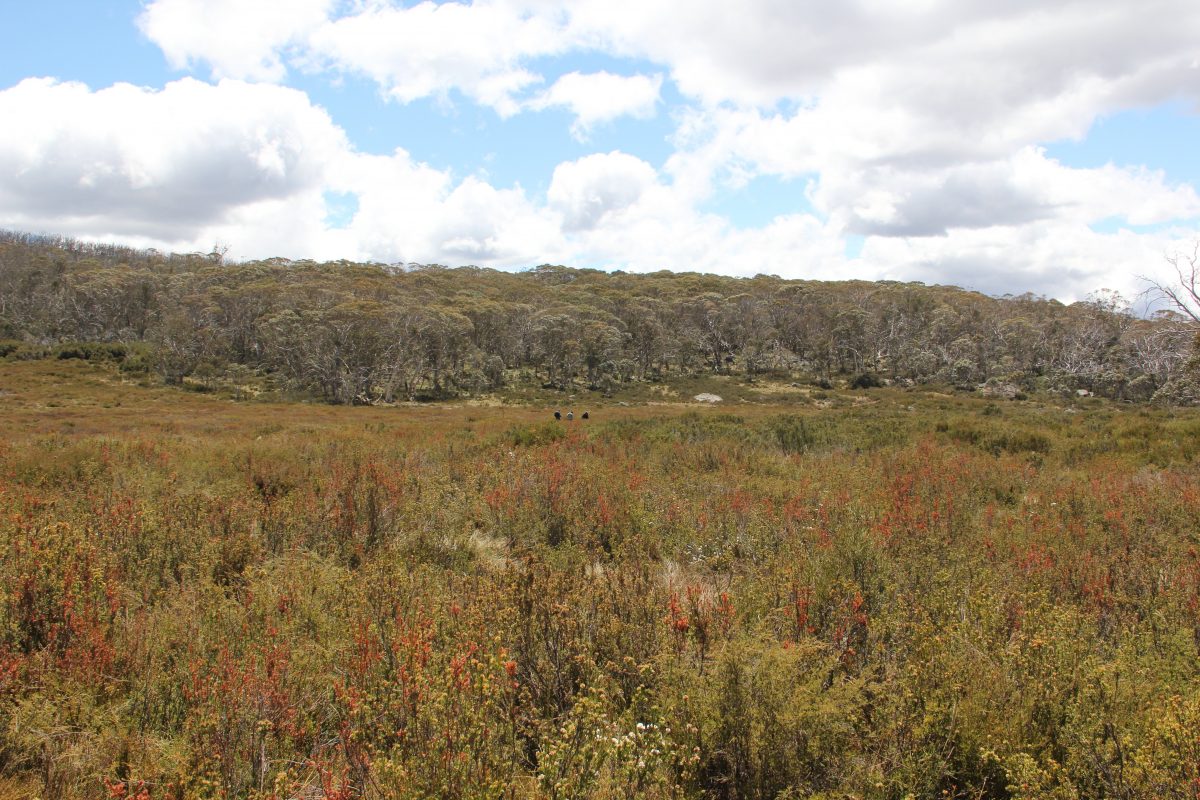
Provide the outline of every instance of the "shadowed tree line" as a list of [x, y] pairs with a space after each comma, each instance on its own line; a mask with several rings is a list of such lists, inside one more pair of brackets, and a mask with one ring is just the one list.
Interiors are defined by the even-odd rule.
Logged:
[[493, 391], [513, 382], [563, 389], [582, 387], [612, 392], [624, 384], [698, 373], [787, 376], [821, 382], [845, 379], [858, 386], [890, 381], [993, 388], [1000, 391], [1087, 391], [1116, 399], [1191, 402], [1199, 396], [1189, 361], [1194, 335], [1191, 320], [1175, 312], [1139, 319], [1121, 297], [1104, 291], [1071, 305], [1029, 294], [996, 298], [954, 287], [894, 282], [825, 282], [661, 272], [639, 275], [545, 265], [516, 273], [472, 267], [408, 266], [278, 259], [226, 264], [221, 254], [175, 254], [0, 231], [0, 338], [41, 345], [65, 342], [144, 343], [144, 365], [175, 385], [187, 379], [238, 382], [254, 377], [343, 404], [461, 396]]

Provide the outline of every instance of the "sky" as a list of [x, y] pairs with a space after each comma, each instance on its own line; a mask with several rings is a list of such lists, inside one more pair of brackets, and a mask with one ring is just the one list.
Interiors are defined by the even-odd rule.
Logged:
[[112, 241], [179, 252], [226, 250], [229, 257], [435, 263], [520, 269], [544, 263], [632, 271], [674, 270], [823, 279], [882, 279], [958, 285], [996, 295], [1030, 292], [1071, 302], [1108, 288], [1134, 300], [1149, 278], [1170, 279], [1166, 256], [1191, 250], [1200, 235], [1200, 6], [1193, 0], [843, 0], [622, 0], [430, 2], [375, 0], [0, 0], [0, 228]]

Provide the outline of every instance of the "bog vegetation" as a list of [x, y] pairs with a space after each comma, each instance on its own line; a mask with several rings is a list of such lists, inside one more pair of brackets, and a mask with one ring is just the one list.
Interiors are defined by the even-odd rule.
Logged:
[[[1188, 332], [1175, 319], [1136, 320], [1103, 298], [1067, 307], [1035, 298], [992, 299], [953, 288], [660, 275], [624, 276], [546, 267], [523, 274], [295, 263], [240, 264], [6, 235], [0, 247], [0, 501], [0, 798], [155, 800], [194, 798], [315, 799], [918, 798], [1200, 798], [1200, 412], [1121, 400], [1189, 397]], [[688, 402], [700, 390], [725, 395], [723, 408]], [[381, 405], [416, 396], [439, 403]]]
[[791, 403], [689, 409], [677, 404], [593, 407], [590, 421], [555, 422], [547, 409], [475, 406], [342, 407], [248, 403], [130, 382], [113, 365], [74, 358], [0, 362], [0, 797], [85, 798], [889, 798], [1196, 798], [1200, 791], [1200, 415], [1103, 401], [997, 401], [894, 388], [830, 392]]

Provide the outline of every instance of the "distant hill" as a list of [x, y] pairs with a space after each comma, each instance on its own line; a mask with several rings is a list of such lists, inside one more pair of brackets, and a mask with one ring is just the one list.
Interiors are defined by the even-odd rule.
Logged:
[[142, 366], [175, 385], [190, 380], [243, 382], [248, 376], [341, 404], [475, 395], [521, 382], [565, 390], [584, 387], [611, 393], [628, 384], [708, 372], [868, 387], [885, 383], [953, 385], [1007, 396], [1030, 391], [1085, 392], [1123, 400], [1191, 402], [1197, 397], [1190, 360], [1195, 332], [1176, 314], [1143, 319], [1130, 314], [1119, 297], [1104, 295], [1069, 305], [1028, 294], [996, 298], [954, 287], [891, 282], [785, 280], [772, 276], [738, 278], [692, 273], [628, 274], [546, 265], [515, 273], [480, 268], [269, 260], [226, 264], [220, 253], [183, 255], [0, 231], [0, 337], [11, 342], [1, 353], [64, 342], [136, 344]]

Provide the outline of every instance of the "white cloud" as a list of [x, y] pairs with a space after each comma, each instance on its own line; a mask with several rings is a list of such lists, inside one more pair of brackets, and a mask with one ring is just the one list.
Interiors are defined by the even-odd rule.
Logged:
[[594, 154], [575, 161], [559, 164], [556, 168], [547, 194], [550, 207], [561, 214], [563, 229], [569, 232], [593, 229], [607, 216], [622, 212], [637, 203], [645, 193], [658, 183], [657, 174], [651, 165], [631, 155], [615, 151], [607, 154]]
[[978, 118], [987, 113], [1063, 95], [1078, 82], [1092, 77], [1139, 88], [1141, 96], [1161, 92], [1165, 86], [1196, 94], [1176, 68], [1193, 60], [1200, 10], [1191, 2], [1157, 2], [1132, 7], [1122, 0], [1088, 2], [1021, 0], [999, 4], [985, 0], [928, 0], [924, 2], [790, 3], [756, 0], [733, 4], [714, 0], [694, 0], [683, 14], [672, 0], [579, 0], [571, 5], [571, 30], [579, 39], [601, 41], [611, 50], [669, 65], [680, 89], [710, 105], [725, 102], [770, 108], [781, 98], [803, 99], [821, 96], [844, 74], [858, 70], [876, 71], [900, 104]]
[[664, 64], [680, 90], [711, 108], [723, 103], [771, 110], [781, 100], [822, 101], [841, 95], [832, 105], [904, 110], [915, 119], [936, 119], [958, 133], [972, 132], [982, 145], [1083, 134], [1094, 113], [1107, 108], [1160, 101], [1178, 94], [1197, 99], [1200, 91], [1191, 75], [1200, 28], [1200, 6], [1180, 0], [1159, 0], [1133, 7], [1125, 0], [993, 3], [988, 0], [926, 0], [920, 3], [864, 2], [832, 4], [692, 0], [683, 14], [677, 0], [578, 0], [570, 4], [540, 0], [489, 0], [405, 5], [388, 0], [363, 0], [341, 7], [333, 0], [150, 0], [139, 21], [143, 30], [176, 64], [209, 63], [217, 76], [279, 79], [287, 56], [309, 68], [329, 67], [365, 74], [404, 101], [457, 89], [482, 102], [500, 106], [545, 77], [530, 65], [540, 57], [587, 49]]
[[[1102, 115], [1177, 100], [1200, 104], [1196, 43], [1200, 38], [1200, 5], [1191, 1], [925, 0], [900, 4], [884, 0], [837, 4], [694, 0], [685, 9], [667, 0], [486, 0], [405, 6], [391, 0], [151, 0], [138, 23], [174, 65], [210, 69], [212, 75], [284, 83], [294, 71], [367, 77], [396, 101], [463, 96], [504, 116], [555, 106], [572, 112], [576, 138], [615, 117], [657, 114], [666, 79], [688, 102], [667, 109], [675, 121], [674, 149], [660, 169], [629, 152], [598, 153], [557, 165], [543, 205], [517, 186], [499, 187], [420, 164], [402, 150], [384, 156], [357, 153], [328, 115], [299, 92], [267, 85], [178, 81], [157, 92], [122, 85], [94, 92], [78, 85], [32, 80], [0, 95], [0, 224], [170, 242], [223, 238], [244, 255], [309, 255], [511, 265], [552, 261], [642, 269], [668, 268], [835, 277], [854, 275], [969, 283], [991, 291], [1033, 290], [1074, 297], [1155, 268], [1164, 252], [1197, 233], [1200, 205], [1195, 188], [1133, 165], [1075, 169], [1047, 157], [1044, 144], [1082, 138]], [[708, 198], [768, 175], [805, 185], [812, 212], [785, 214], [750, 231], [701, 210]], [[640, 75], [557, 73], [574, 53], [627, 59]], [[324, 191], [353, 192], [359, 209], [338, 231], [324, 226]], [[1113, 221], [1160, 227], [1159, 233], [1098, 233], [1089, 226]], [[867, 236], [861, 258], [844, 258], [845, 234]]]
[[[386, 157], [357, 153], [328, 115], [298, 90], [229, 80], [212, 85], [186, 78], [155, 91], [123, 84], [94, 92], [83, 85], [35, 78], [0, 93], [0, 116], [10, 123], [0, 127], [0, 227], [120, 240], [139, 245], [185, 250], [205, 249], [220, 240], [239, 258], [272, 256], [437, 261], [456, 264], [472, 261], [497, 265], [528, 264], [560, 246], [554, 214], [534, 207], [519, 188], [497, 189], [471, 178], [456, 184], [448, 173], [413, 161], [402, 149]], [[325, 191], [355, 193], [359, 210], [336, 228], [326, 224]]]
[[94, 93], [80, 83], [57, 83], [48, 79], [30, 79], [0, 93], [0, 116], [8, 121], [0, 130], [0, 214], [9, 226], [36, 229], [69, 227], [78, 233], [120, 232], [172, 240], [185, 238], [198, 227], [220, 221], [231, 208], [263, 200], [284, 199], [321, 183], [329, 158], [347, 147], [343, 132], [300, 91], [226, 80], [215, 86], [184, 78], [156, 92], [122, 83]]
[[1200, 25], [1200, 5], [1171, 2], [1135, 8], [1117, 0], [1088, 3], [982, 2], [869, 3], [781, 8], [764, 0], [733, 5], [700, 0], [672, 22], [673, 4], [660, 0], [621, 4], [585, 2], [573, 6], [573, 25], [607, 41], [612, 49], [666, 65], [679, 88], [700, 102], [682, 117], [666, 169], [678, 187], [698, 201], [762, 175], [809, 180], [814, 207], [849, 231], [891, 236], [944, 235], [949, 229], [1023, 225], [1038, 220], [1123, 218], [1134, 224], [1195, 218], [1195, 191], [1133, 169], [1072, 170], [1034, 155], [1037, 144], [1083, 136], [1101, 114], [1178, 97], [1200, 100], [1193, 62]]
[[527, 265], [536, 259], [537, 254], [551, 251], [558, 243], [558, 230], [553, 220], [535, 208], [519, 189], [499, 190], [479, 180], [468, 178], [446, 197], [439, 211], [439, 222], [433, 229], [433, 240], [444, 262], [456, 264]]
[[186, 68], [202, 61], [210, 65], [213, 76], [257, 80], [280, 81], [285, 75], [284, 53], [326, 20], [336, 0], [154, 0], [145, 7], [138, 19], [140, 31], [161, 48], [171, 64], [177, 68]]
[[379, 83], [390, 96], [404, 102], [457, 90], [506, 116], [520, 111], [515, 95], [543, 79], [521, 65], [525, 59], [562, 52], [570, 44], [562, 39], [554, 15], [528, 15], [504, 2], [487, 2], [471, 5], [424, 2], [409, 8], [369, 2], [359, 12], [330, 21], [312, 34], [308, 42], [310, 59], [349, 72], [363, 74]]
[[1124, 230], [1113, 233], [1099, 233], [1085, 225], [1054, 221], [1011, 228], [994, 228], [953, 231], [945, 237], [870, 237], [860, 257], [880, 277], [955, 285], [995, 294], [1031, 292], [1068, 301], [1084, 299], [1089, 293], [1101, 288], [1115, 289], [1131, 300], [1148, 287], [1139, 276], [1149, 276], [1170, 281], [1163, 255], [1189, 248], [1198, 231], [1181, 227], [1151, 234], [1139, 234]]
[[[1087, 224], [1123, 208], [1117, 197], [1138, 208], [1140, 222], [1157, 223], [1196, 211], [1193, 188], [1166, 186], [1161, 175], [1107, 167], [1094, 170], [1068, 170], [1034, 149], [983, 167], [938, 173], [963, 185], [1008, 186], [1012, 194], [1049, 208], [1043, 218], [990, 225], [952, 225], [941, 236], [868, 236], [860, 259], [846, 259], [841, 222], [805, 213], [780, 217], [758, 229], [740, 229], [697, 208], [683, 181], [669, 181], [648, 163], [618, 150], [559, 164], [542, 206], [517, 187], [501, 188], [473, 178], [458, 181], [399, 150], [388, 156], [355, 152], [334, 122], [296, 90], [230, 81], [210, 86], [187, 78], [156, 92], [122, 84], [99, 91], [42, 78], [0, 93], [0, 114], [11, 123], [0, 131], [0, 227], [43, 230], [191, 251], [226, 242], [235, 258], [293, 257], [436, 261], [453, 265], [527, 266], [544, 261], [635, 270], [669, 269], [824, 278], [883, 277], [963, 284], [997, 293], [1029, 290], [1073, 300], [1101, 286], [1136, 293], [1135, 273], [1160, 272], [1163, 253], [1183, 248], [1196, 229], [1183, 227], [1154, 234], [1098, 233]], [[886, 195], [896, 184], [875, 185], [878, 209], [913, 216], [926, 205], [945, 201], [935, 179], [897, 200]], [[354, 193], [359, 209], [336, 228], [325, 223], [325, 192]], [[953, 210], [928, 211], [930, 218], [947, 218]]]
[[548, 195], [549, 207], [560, 214], [570, 263], [642, 271], [665, 269], [702, 271], [738, 275], [751, 275], [763, 272], [793, 277], [821, 277], [826, 278], [867, 277], [864, 263], [847, 263], [841, 231], [809, 214], [784, 215], [757, 229], [739, 230], [717, 215], [697, 211], [692, 198], [679, 186], [667, 184], [648, 163], [626, 153], [594, 154], [557, 166]]
[[[617, 151], [590, 155], [557, 166], [542, 206], [518, 187], [498, 188], [472, 177], [458, 182], [449, 173], [415, 161], [403, 149], [386, 156], [357, 153], [325, 112], [294, 89], [229, 81], [211, 85], [185, 78], [157, 92], [125, 85], [100, 90], [42, 79], [0, 92], [0, 115], [12, 122], [0, 132], [0, 225], [185, 250], [205, 250], [215, 242], [227, 244], [236, 258], [285, 256], [524, 266], [547, 261], [640, 270], [668, 268], [751, 275], [763, 271], [790, 277], [875, 277], [963, 284], [997, 293], [1028, 290], [1073, 299], [1103, 285], [1129, 293], [1138, 287], [1131, 275], [1159, 270], [1162, 254], [1183, 247], [1196, 230], [1185, 226], [1154, 234], [1098, 233], [1087, 226], [1117, 214], [1147, 225], [1196, 214], [1200, 204], [1192, 187], [1169, 186], [1160, 174], [1108, 166], [1093, 170], [1069, 170], [1034, 147], [1008, 159], [930, 172], [848, 173], [838, 185], [828, 172], [811, 192], [817, 208], [851, 209], [860, 225], [904, 224], [919, 229], [950, 220], [938, 236], [870, 235], [858, 259], [844, 257], [844, 213], [784, 215], [757, 229], [738, 229], [717, 215], [697, 211], [696, 194], [678, 174], [670, 181], [641, 158]], [[325, 192], [352, 193], [358, 210], [335, 228], [326, 223]], [[996, 187], [1005, 187], [1012, 215], [997, 215]]]
[[593, 125], [627, 115], [639, 118], [653, 117], [659, 100], [662, 82], [662, 75], [650, 76], [643, 75], [621, 76], [602, 71], [588, 74], [573, 72], [563, 75], [548, 89], [527, 102], [526, 107], [539, 110], [556, 106], [566, 108], [577, 117], [571, 131], [576, 138], [585, 139]]
[[[730, 157], [746, 157], [764, 172], [825, 166], [829, 160], [946, 163], [1006, 156], [1027, 145], [1083, 136], [1098, 114], [1183, 96], [1200, 101], [1200, 84], [1195, 79], [1195, 42], [1200, 36], [1200, 5], [1172, 0], [1134, 7], [1123, 0], [1045, 3], [1029, 0], [1000, 4], [978, 0], [927, 0], [921, 3], [785, 4], [764, 0], [732, 4], [718, 0], [693, 0], [684, 14], [673, 0], [580, 0], [568, 5], [542, 0], [486, 0], [405, 6], [383, 0], [352, 4], [337, 14], [331, 0], [303, 0], [297, 13], [281, 13], [278, 0], [153, 0], [143, 14], [142, 26], [175, 62], [209, 61], [217, 75], [278, 76], [286, 57], [308, 69], [332, 69], [367, 76], [404, 103], [456, 90], [506, 116], [523, 108], [568, 107], [577, 117], [577, 130], [620, 114], [650, 115], [659, 96], [661, 77], [567, 73], [539, 94], [527, 95], [548, 77], [538, 69], [538, 58], [591, 50], [663, 64], [681, 92], [696, 99], [711, 128], [741, 114], [738, 137], [726, 137]], [[802, 104], [791, 116], [777, 109], [780, 101]]]
[[943, 236], [950, 230], [1018, 226], [1041, 220], [1056, 220], [1084, 225], [1118, 217], [1135, 226], [1200, 219], [1200, 199], [1191, 185], [1170, 186], [1162, 173], [1110, 165], [1094, 169], [1069, 168], [1046, 156], [1041, 148], [1027, 147], [1008, 158], [931, 168], [910, 168], [902, 164], [825, 170], [811, 194], [814, 205], [854, 233], [893, 236]]
[[641, 214], [630, 214], [572, 237], [572, 251], [582, 263], [642, 272], [666, 269], [746, 276], [763, 273], [792, 278], [836, 280], [874, 277], [874, 265], [846, 259], [841, 233], [810, 214], [780, 216], [761, 228], [737, 229], [716, 215], [698, 213], [671, 203], [669, 197], [658, 196], [662, 204], [647, 203]]
[[375, 81], [391, 97], [403, 103], [456, 90], [506, 117], [521, 110], [517, 96], [544, 79], [521, 64], [528, 59], [562, 52], [572, 44], [563, 38], [560, 11], [533, 14], [505, 1], [470, 4], [422, 2], [409, 7], [376, 0], [351, 4], [348, 12], [337, 16], [337, 0], [152, 0], [138, 20], [144, 34], [161, 47], [171, 63], [181, 68], [207, 62], [214, 76], [283, 81], [290, 66], [311, 71], [333, 71], [361, 75]]
[[1200, 220], [1200, 200], [1194, 187], [1187, 184], [1170, 185], [1163, 172], [1137, 167], [1119, 167], [1110, 163], [1103, 167], [1091, 169], [1072, 169], [1046, 157], [1039, 148], [1027, 148], [1019, 153], [1012, 161], [1016, 177], [1030, 194], [1039, 193], [1045, 203], [1058, 210], [1057, 219], [1093, 223], [1112, 218], [1122, 219], [1132, 225], [1156, 225], [1183, 220]]
[[[859, 258], [846, 257], [843, 222], [803, 213], [780, 216], [758, 228], [738, 229], [716, 215], [699, 212], [685, 182], [668, 183], [646, 163], [626, 153], [599, 154], [558, 165], [548, 196], [550, 207], [562, 215], [570, 263], [645, 271], [667, 268], [744, 275], [770, 273], [792, 278], [913, 280], [965, 286], [995, 294], [1032, 292], [1074, 301], [1101, 287], [1116, 289], [1132, 300], [1145, 287], [1138, 275], [1163, 275], [1163, 254], [1183, 249], [1199, 232], [1194, 221], [1151, 233], [1099, 232], [1089, 226], [1119, 213], [1151, 225], [1200, 214], [1200, 203], [1191, 187], [1169, 187], [1160, 174], [1107, 167], [1091, 170], [1070, 170], [1031, 147], [1009, 160], [935, 174], [927, 183], [913, 186], [904, 197], [892, 198], [876, 188], [878, 206], [908, 214], [913, 221], [957, 220], [936, 235], [868, 235]], [[984, 213], [1008, 204], [1010, 217], [989, 222]], [[1003, 202], [985, 194], [1003, 186], [1010, 196]], [[873, 201], [869, 196], [854, 200], [865, 208]], [[1027, 208], [1042, 208], [1041, 214], [1027, 214]]]

